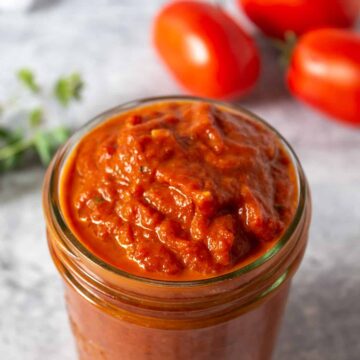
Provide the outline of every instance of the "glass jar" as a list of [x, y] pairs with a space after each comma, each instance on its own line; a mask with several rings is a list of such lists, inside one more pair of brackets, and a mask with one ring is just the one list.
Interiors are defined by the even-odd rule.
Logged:
[[[266, 360], [271, 358], [292, 279], [302, 259], [307, 242], [311, 211], [309, 188], [299, 161], [291, 148], [279, 134], [261, 119], [243, 109], [227, 104], [189, 97], [161, 97], [141, 100], [124, 104], [98, 116], [75, 133], [57, 153], [48, 169], [44, 184], [43, 199], [49, 248], [54, 262], [64, 281], [67, 307], [71, 325], [77, 344], [80, 360], [186, 360], [190, 359], [203, 360]], [[298, 204], [293, 220], [279, 241], [269, 250], [250, 264], [226, 274], [208, 279], [192, 281], [163, 281], [144, 278], [130, 274], [113, 267], [90, 253], [74, 235], [65, 222], [59, 203], [59, 181], [63, 167], [69, 155], [81, 138], [97, 125], [116, 114], [156, 102], [181, 100], [206, 101], [220, 105], [249, 119], [263, 123], [273, 131], [279, 138], [297, 170], [298, 192]]]

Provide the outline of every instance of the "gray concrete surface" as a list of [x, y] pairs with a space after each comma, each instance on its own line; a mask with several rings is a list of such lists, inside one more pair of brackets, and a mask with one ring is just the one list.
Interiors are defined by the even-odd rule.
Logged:
[[[309, 246], [302, 266], [296, 277], [276, 354], [274, 360], [358, 360], [360, 356], [360, 131], [341, 126], [291, 99], [283, 85], [281, 70], [277, 65], [276, 55], [267, 43], [258, 40], [264, 56], [262, 77], [255, 90], [240, 103], [262, 116], [282, 132], [298, 153], [307, 174], [313, 194], [313, 219]], [[164, 71], [153, 52], [149, 40], [151, 19], [162, 0], [54, 0], [42, 2], [42, 6], [26, 14], [0, 13], [0, 100], [18, 91], [13, 79], [15, 70], [25, 65], [34, 68], [48, 92], [52, 81], [60, 74], [80, 69], [87, 83], [83, 104], [71, 107], [69, 114], [50, 106], [50, 123], [67, 123], [76, 127], [104, 109], [134, 98], [182, 92]], [[0, 360], [75, 360], [75, 354], [64, 307], [61, 283], [50, 260], [46, 246], [40, 196], [43, 170], [35, 166], [0, 176]], [[230, 0], [227, 5], [231, 11], [235, 10]]]

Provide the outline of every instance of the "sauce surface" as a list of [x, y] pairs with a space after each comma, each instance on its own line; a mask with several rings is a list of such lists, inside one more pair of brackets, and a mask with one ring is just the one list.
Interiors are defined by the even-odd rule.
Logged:
[[196, 101], [172, 101], [144, 106], [115, 116], [101, 124], [84, 136], [68, 158], [63, 171], [60, 186], [61, 207], [66, 221], [76, 236], [91, 252], [113, 266], [138, 276], [167, 280], [191, 280], [213, 277], [245, 265], [253, 261], [274, 245], [291, 221], [296, 208], [298, 191], [295, 170], [289, 157], [277, 136], [263, 124], [247, 119], [224, 107]]

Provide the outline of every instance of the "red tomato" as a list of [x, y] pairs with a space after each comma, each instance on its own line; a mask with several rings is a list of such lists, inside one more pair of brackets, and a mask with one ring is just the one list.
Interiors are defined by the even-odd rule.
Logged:
[[298, 98], [320, 110], [334, 117], [355, 125], [360, 125], [360, 35], [350, 31], [335, 29], [320, 29], [308, 33], [301, 37], [294, 50], [287, 76], [287, 80], [290, 91]]
[[167, 66], [179, 83], [190, 92], [196, 95], [218, 98], [228, 98], [241, 95], [254, 85], [259, 75], [260, 62], [258, 52], [254, 42], [234, 20], [223, 11], [220, 7], [199, 1], [173, 1], [162, 9], [155, 20], [154, 29], [154, 38], [155, 46]]
[[359, 0], [238, 0], [238, 2], [248, 16], [266, 35], [283, 38], [286, 31], [292, 31], [299, 35], [318, 28], [331, 27], [347, 28], [354, 24], [358, 13]]

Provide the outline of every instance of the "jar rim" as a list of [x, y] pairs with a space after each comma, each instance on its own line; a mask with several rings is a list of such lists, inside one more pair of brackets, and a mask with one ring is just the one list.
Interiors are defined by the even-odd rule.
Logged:
[[[279, 132], [264, 120], [241, 106], [222, 101], [199, 97], [191, 96], [170, 96], [149, 97], [131, 101], [121, 104], [97, 115], [90, 120], [78, 129], [74, 133], [56, 154], [50, 167], [50, 173], [48, 194], [45, 193], [45, 200], [50, 206], [50, 213], [55, 220], [61, 231], [66, 238], [75, 249], [88, 260], [103, 269], [123, 278], [145, 284], [167, 287], [185, 288], [211, 285], [236, 278], [246, 274], [258, 268], [266, 263], [281, 251], [281, 250], [289, 241], [301, 221], [305, 207], [305, 201], [307, 197], [307, 189], [305, 176], [302, 167], [298, 158], [291, 146]], [[84, 135], [95, 128], [103, 122], [122, 112], [126, 112], [140, 106], [145, 106], [148, 104], [167, 101], [190, 102], [206, 102], [218, 106], [224, 107], [249, 119], [260, 123], [275, 134], [281, 142], [285, 150], [290, 157], [296, 173], [298, 189], [298, 200], [296, 209], [292, 220], [276, 243], [262, 255], [250, 263], [226, 273], [216, 276], [203, 279], [191, 280], [163, 280], [150, 278], [132, 274], [124, 270], [122, 270], [108, 263], [93, 253], [77, 238], [68, 225], [60, 206], [59, 191], [58, 183], [61, 176], [61, 170], [68, 157], [72, 152]]]

